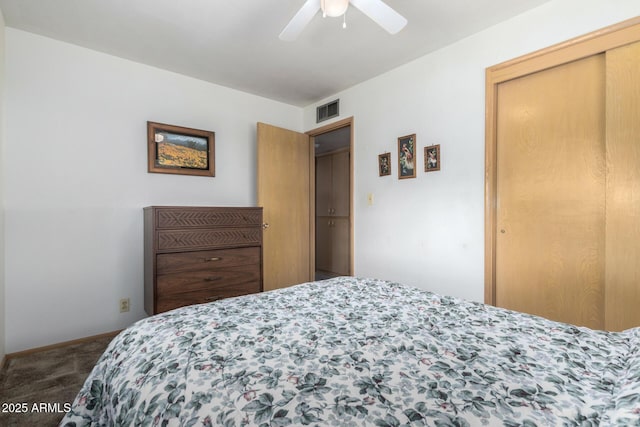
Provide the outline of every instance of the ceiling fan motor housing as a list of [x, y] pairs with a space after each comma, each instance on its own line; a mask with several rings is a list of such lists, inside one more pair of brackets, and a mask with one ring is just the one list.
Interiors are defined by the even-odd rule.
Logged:
[[345, 13], [347, 9], [349, 4], [349, 0], [321, 0], [321, 6], [324, 16], [337, 17], [341, 16]]

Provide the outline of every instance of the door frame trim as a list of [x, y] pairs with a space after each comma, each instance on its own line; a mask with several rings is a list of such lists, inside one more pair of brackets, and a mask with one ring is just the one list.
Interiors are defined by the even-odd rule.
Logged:
[[610, 50], [640, 40], [640, 17], [636, 17], [537, 51], [493, 66], [486, 69], [485, 127], [485, 263], [484, 302], [495, 306], [496, 290], [496, 255], [497, 205], [498, 201], [497, 186], [497, 100], [498, 85], [504, 82]]
[[[315, 177], [315, 138], [317, 136], [331, 131], [350, 126], [349, 159], [349, 173], [350, 179], [349, 202], [349, 259], [349, 275], [354, 275], [354, 203], [353, 199], [354, 191], [354, 116], [349, 117], [305, 132], [311, 138], [311, 154], [310, 158], [311, 176]], [[310, 240], [311, 273], [311, 277], [315, 277], [315, 179], [314, 178], [309, 190], [310, 198], [310, 236]]]

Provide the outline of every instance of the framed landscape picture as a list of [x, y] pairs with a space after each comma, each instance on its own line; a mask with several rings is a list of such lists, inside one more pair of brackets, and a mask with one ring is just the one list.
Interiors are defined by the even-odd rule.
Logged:
[[415, 159], [416, 133], [398, 138], [398, 175], [399, 179], [416, 178]]
[[148, 144], [148, 172], [204, 176], [215, 176], [215, 136], [214, 132], [152, 122], [147, 122]]

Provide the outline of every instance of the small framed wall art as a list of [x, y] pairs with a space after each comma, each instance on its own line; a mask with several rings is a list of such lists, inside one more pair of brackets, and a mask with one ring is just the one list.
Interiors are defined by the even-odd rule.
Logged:
[[429, 146], [424, 148], [424, 156], [425, 172], [440, 171], [441, 162], [440, 149], [440, 144]]
[[398, 175], [399, 179], [414, 178], [416, 177], [415, 158], [416, 134], [412, 134], [398, 138]]
[[380, 154], [378, 157], [378, 162], [379, 176], [386, 176], [391, 175], [391, 154], [389, 153], [383, 153], [385, 154]]
[[214, 132], [152, 122], [147, 122], [148, 144], [148, 172], [215, 177], [215, 136]]

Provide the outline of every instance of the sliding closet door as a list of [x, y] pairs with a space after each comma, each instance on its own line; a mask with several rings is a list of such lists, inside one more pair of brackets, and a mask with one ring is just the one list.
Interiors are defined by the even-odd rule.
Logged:
[[620, 330], [640, 325], [640, 166], [640, 16], [487, 69], [485, 241], [485, 299], [487, 303], [541, 315], [557, 320], [609, 330]]
[[640, 223], [640, 72], [640, 41], [633, 44], [610, 50], [606, 53], [607, 83], [607, 156], [608, 174], [607, 178], [606, 243], [606, 283], [605, 287], [606, 329], [613, 330], [620, 330], [640, 325]]
[[553, 319], [596, 328], [603, 328], [605, 213], [605, 69], [604, 54], [589, 57], [498, 84], [497, 92], [497, 147], [496, 155], [497, 177], [495, 256], [495, 302], [497, 306], [535, 314]]

